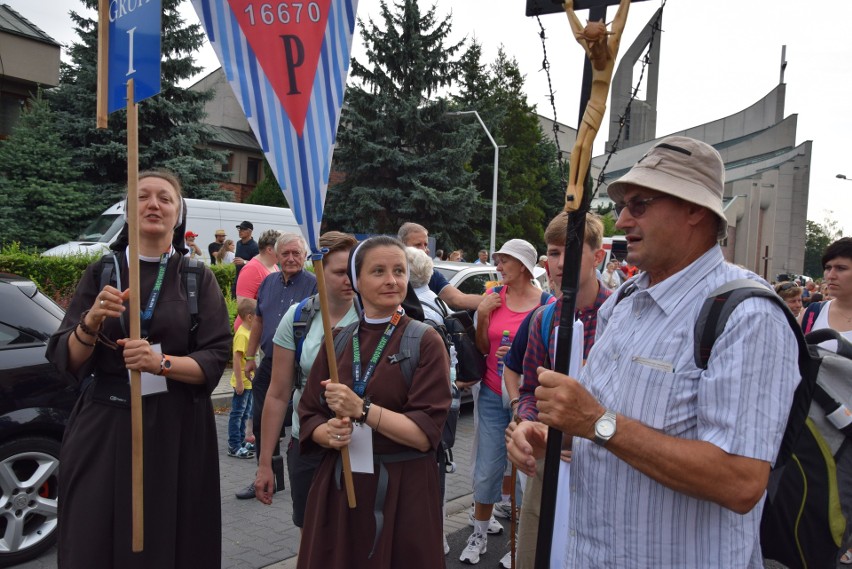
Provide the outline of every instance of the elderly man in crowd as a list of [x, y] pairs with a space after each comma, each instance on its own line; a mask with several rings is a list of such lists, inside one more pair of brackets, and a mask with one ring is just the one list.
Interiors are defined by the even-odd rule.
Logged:
[[[315, 276], [304, 268], [308, 252], [307, 244], [300, 234], [284, 233], [277, 240], [275, 248], [278, 261], [281, 271], [268, 275], [262, 282], [257, 294], [257, 309], [246, 353], [248, 360], [246, 366], [246, 374], [254, 373], [252, 394], [253, 400], [252, 426], [256, 441], [256, 448], [260, 448], [263, 405], [270, 384], [273, 352], [273, 339], [280, 321], [291, 305], [299, 302], [317, 292], [317, 281]], [[254, 484], [252, 483], [236, 494], [238, 499], [251, 499], [255, 497]], [[264, 354], [259, 367], [255, 365], [255, 358], [259, 346]], [[276, 445], [275, 456], [280, 455], [280, 446]]]
[[675, 135], [658, 142], [625, 176], [607, 188], [619, 214], [617, 226], [626, 232], [628, 262], [642, 270], [605, 303], [598, 315], [597, 340], [579, 380], [539, 368], [540, 387], [535, 391], [540, 423], [524, 422], [512, 434], [509, 444], [510, 459], [529, 475], [534, 475], [547, 438], [546, 425], [556, 428], [573, 438], [567, 539], [561, 561], [567, 567], [692, 567], [763, 568], [758, 531], [768, 477], [780, 444], [798, 376], [796, 340], [781, 311], [765, 298], [748, 298], [736, 308], [715, 344], [706, 370], [698, 368], [693, 358], [693, 326], [705, 298], [722, 284], [746, 277], [769, 287], [756, 274], [725, 262], [717, 241], [726, 235], [727, 223], [722, 208], [724, 165], [717, 151], [703, 142]]

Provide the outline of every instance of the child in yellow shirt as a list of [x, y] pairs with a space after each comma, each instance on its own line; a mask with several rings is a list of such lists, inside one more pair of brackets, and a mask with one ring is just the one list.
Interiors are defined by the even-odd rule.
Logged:
[[242, 298], [238, 303], [237, 311], [242, 321], [240, 326], [235, 333], [233, 341], [233, 372], [229, 383], [234, 388], [228, 426], [228, 455], [235, 458], [248, 459], [254, 458], [255, 453], [243, 445], [246, 429], [246, 422], [252, 415], [252, 386], [250, 378], [245, 375], [246, 351], [255, 314], [256, 300], [249, 298]]

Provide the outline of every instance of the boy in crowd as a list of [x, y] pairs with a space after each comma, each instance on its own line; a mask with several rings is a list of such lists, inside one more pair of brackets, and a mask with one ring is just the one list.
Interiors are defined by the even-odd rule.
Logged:
[[[539, 366], [552, 367], [551, 357], [552, 349], [543, 350], [541, 311], [534, 311], [522, 325], [509, 353], [506, 358], [504, 372], [511, 403], [518, 421], [537, 421], [534, 392], [539, 383], [535, 371]], [[587, 357], [595, 339], [598, 311], [612, 292], [597, 279], [596, 269], [606, 256], [602, 247], [604, 227], [600, 218], [593, 213], [587, 213], [575, 310], [575, 318], [583, 322], [583, 362]], [[517, 555], [515, 567], [521, 569], [534, 567], [542, 481], [540, 468], [536, 476], [527, 479], [519, 524]], [[565, 243], [569, 214], [562, 212], [553, 219], [545, 230], [546, 254], [548, 275], [556, 287], [553, 291], [558, 299], [550, 324], [549, 335], [553, 335], [554, 327], [558, 322], [563, 304], [561, 287], [564, 264]], [[504, 558], [501, 562], [502, 567], [508, 567], [511, 559]], [[508, 432], [512, 432], [518, 423], [514, 422], [509, 425]], [[549, 338], [548, 343], [555, 342], [555, 338]]]

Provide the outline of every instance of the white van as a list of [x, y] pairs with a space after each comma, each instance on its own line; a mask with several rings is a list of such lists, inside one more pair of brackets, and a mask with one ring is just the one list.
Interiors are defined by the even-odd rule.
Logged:
[[603, 271], [610, 260], [616, 260], [620, 262], [626, 258], [627, 252], [627, 246], [626, 237], [622, 235], [616, 235], [618, 236], [606, 237], [603, 238], [603, 248], [606, 254], [604, 259], [598, 267], [599, 271]]
[[[228, 239], [238, 240], [236, 226], [246, 219], [254, 225], [253, 236], [256, 240], [266, 229], [274, 229], [284, 232], [300, 233], [300, 229], [290, 209], [250, 204], [192, 199], [186, 199], [187, 209], [187, 230], [198, 234], [196, 241], [203, 253], [202, 260], [209, 263], [207, 245], [215, 240], [214, 234], [217, 229], [225, 229]], [[89, 225], [76, 240], [55, 247], [44, 252], [48, 256], [61, 256], [77, 254], [100, 254], [108, 252], [108, 247], [117, 237], [124, 223], [123, 217], [125, 205], [123, 199], [109, 208], [93, 221]]]

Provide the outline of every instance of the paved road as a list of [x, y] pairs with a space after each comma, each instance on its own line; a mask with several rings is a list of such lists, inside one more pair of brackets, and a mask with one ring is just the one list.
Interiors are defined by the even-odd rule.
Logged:
[[[230, 458], [226, 453], [227, 415], [224, 411], [215, 415], [220, 442], [220, 467], [223, 533], [223, 569], [257, 569], [261, 568], [280, 569], [294, 567], [299, 538], [299, 531], [291, 522], [292, 506], [288, 490], [277, 495], [272, 506], [266, 506], [255, 500], [236, 500], [233, 493], [243, 488], [253, 479], [255, 471], [255, 461]], [[464, 406], [459, 422], [455, 455], [458, 472], [447, 477], [447, 499], [456, 501], [448, 504], [448, 513], [455, 514], [447, 519], [447, 532], [458, 531], [463, 525], [460, 511], [470, 504], [470, 448], [473, 435], [472, 406]], [[36, 560], [15, 566], [21, 569], [57, 569], [55, 546]], [[214, 396], [214, 406], [220, 409], [230, 401], [218, 395], [223, 391], [218, 389]]]
[[[230, 403], [229, 368], [213, 395], [214, 407], [219, 411], [215, 417], [220, 441], [220, 466], [223, 536], [223, 569], [294, 569], [300, 532], [291, 523], [292, 506], [288, 490], [277, 496], [272, 506], [266, 506], [255, 500], [235, 500], [234, 493], [243, 488], [254, 478], [255, 461], [234, 459], [226, 455], [227, 409]], [[451, 547], [447, 560], [447, 569], [470, 568], [457, 560], [472, 529], [468, 526], [468, 510], [472, 501], [470, 477], [471, 471], [471, 448], [473, 437], [473, 405], [464, 405], [460, 417], [454, 454], [458, 472], [447, 476], [447, 514], [444, 525]], [[501, 520], [505, 528], [504, 535], [489, 538], [488, 550], [479, 565], [493, 569], [507, 550], [509, 528], [506, 520]], [[52, 548], [38, 559], [15, 566], [19, 569], [56, 569], [56, 548]], [[767, 569], [785, 569], [782, 565], [767, 561]], [[838, 564], [837, 569], [847, 566]]]

